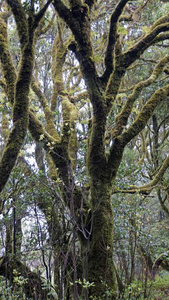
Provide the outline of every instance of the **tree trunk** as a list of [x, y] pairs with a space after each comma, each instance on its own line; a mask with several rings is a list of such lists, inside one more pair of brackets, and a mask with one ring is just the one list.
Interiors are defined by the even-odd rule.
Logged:
[[92, 191], [91, 193], [93, 205], [92, 228], [92, 233], [88, 261], [88, 279], [90, 283], [94, 282], [94, 286], [90, 288], [89, 294], [96, 299], [116, 299], [116, 295], [117, 285], [115, 272], [113, 262], [113, 214], [111, 200], [111, 188], [109, 184], [101, 182], [94, 182], [93, 185]]

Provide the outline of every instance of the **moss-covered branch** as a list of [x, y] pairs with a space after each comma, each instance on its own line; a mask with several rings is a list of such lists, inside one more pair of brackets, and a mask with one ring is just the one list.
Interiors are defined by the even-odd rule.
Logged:
[[48, 102], [45, 96], [42, 92], [40, 88], [38, 83], [36, 82], [34, 78], [33, 77], [31, 85], [32, 89], [38, 97], [39, 100], [43, 108], [43, 109], [45, 116], [46, 124], [46, 128], [47, 132], [57, 140], [59, 141], [59, 137], [54, 125], [53, 120], [53, 115], [51, 109], [50, 110]]
[[154, 279], [158, 271], [160, 266], [165, 270], [169, 271], [169, 251], [165, 252], [167, 253], [163, 253], [160, 255], [159, 256], [155, 261], [152, 268], [152, 273]]
[[152, 45], [154, 45], [162, 41], [167, 40], [169, 39], [169, 33], [162, 33], [158, 35], [157, 35], [156, 39], [155, 37], [152, 43]]
[[65, 20], [71, 16], [70, 10], [67, 8], [66, 4], [65, 6], [61, 0], [54, 0], [52, 4], [53, 4], [54, 7], [60, 16], [60, 17], [64, 19], [65, 23], [67, 21]]
[[55, 139], [45, 131], [43, 126], [41, 122], [36, 118], [34, 114], [30, 110], [29, 117], [29, 130], [34, 140], [38, 142], [40, 141], [43, 147], [50, 155], [56, 167], [59, 171], [59, 175], [67, 187], [68, 186], [69, 178], [69, 169], [70, 161], [68, 156], [68, 152], [67, 148], [65, 149], [58, 140]]
[[52, 73], [53, 87], [53, 91], [51, 101], [51, 110], [53, 111], [55, 110], [57, 105], [58, 95], [60, 96], [64, 94], [64, 90], [63, 73], [63, 67], [65, 60], [67, 52], [67, 48], [69, 43], [69, 39], [68, 38], [64, 45], [64, 43], [62, 39], [63, 30], [64, 26], [62, 23], [64, 21], [60, 20], [58, 22], [58, 32], [54, 40], [52, 48]]
[[58, 95], [59, 95], [61, 99], [62, 107], [63, 125], [61, 135], [61, 143], [63, 147], [67, 153], [67, 158], [69, 153], [69, 158], [71, 158], [73, 164], [75, 167], [75, 160], [77, 153], [77, 140], [75, 126], [75, 122], [78, 118], [78, 113], [73, 103], [71, 103], [64, 89], [63, 74], [63, 67], [65, 60], [67, 52], [67, 48], [70, 42], [70, 38], [68, 38], [64, 44], [63, 39], [63, 31], [65, 27], [61, 18], [58, 23], [58, 33], [54, 41], [52, 49], [52, 70], [53, 88], [53, 92], [51, 100], [51, 108], [53, 111], [56, 106]]
[[108, 112], [110, 112], [112, 108], [114, 101], [118, 93], [121, 82], [122, 79], [125, 72], [125, 67], [120, 65], [120, 63], [116, 57], [116, 64], [115, 69], [111, 74], [108, 81], [106, 88], [105, 95], [107, 107]]
[[145, 126], [147, 122], [152, 115], [156, 107], [164, 100], [165, 100], [169, 93], [169, 85], [166, 85], [166, 86], [156, 91], [155, 92], [145, 105], [143, 107], [141, 111], [138, 115], [136, 119], [133, 124], [129, 127], [129, 129], [125, 131], [122, 135], [123, 142], [124, 146], [133, 138], [141, 132], [141, 131]]
[[56, 15], [55, 11], [52, 16], [50, 21], [49, 21], [47, 25], [45, 25], [44, 18], [44, 16], [42, 17], [38, 26], [35, 32], [35, 42], [38, 38], [39, 37], [47, 32], [48, 32], [48, 31], [52, 26]]
[[40, 37], [39, 36], [44, 34], [48, 32], [48, 31], [52, 26], [54, 22], [55, 16], [56, 16], [55, 12], [54, 12], [51, 19], [47, 25], [43, 27], [43, 25], [38, 27], [36, 33], [36, 38]]
[[168, 197], [168, 192], [165, 198], [164, 197], [164, 201], [162, 198], [161, 191], [160, 189], [157, 189], [157, 194], [159, 202], [161, 206], [161, 207], [165, 213], [169, 216], [169, 212], [168, 203], [168, 201], [166, 206], [165, 201]]
[[3, 75], [6, 83], [7, 94], [9, 102], [12, 104], [14, 103], [14, 93], [16, 77], [17, 77], [10, 52], [7, 40], [8, 39], [7, 34], [7, 26], [5, 21], [1, 18], [0, 19], [0, 57], [2, 68]]
[[[98, 91], [97, 78], [97, 74], [93, 57], [93, 50], [91, 40], [91, 33], [89, 13], [88, 7], [86, 4], [80, 5], [80, 1], [76, 6], [72, 5], [72, 10], [70, 10], [60, 1], [55, 0], [53, 4], [60, 17], [64, 20], [71, 30], [74, 36], [77, 43], [77, 48], [75, 44], [70, 48], [75, 52], [76, 56], [79, 61], [82, 73], [88, 87], [91, 92]], [[94, 101], [94, 98], [90, 101]]]
[[[130, 48], [125, 52], [121, 54], [120, 52], [116, 54], [116, 56], [114, 60], [114, 71], [110, 74], [107, 85], [105, 94], [106, 96], [106, 100], [109, 111], [112, 107], [112, 105], [117, 94], [121, 81], [122, 78], [125, 73], [126, 69], [141, 56], [142, 53], [152, 45], [154, 44], [154, 41], [158, 36], [161, 33], [169, 30], [169, 23], [167, 23], [168, 17], [167, 16], [163, 19], [162, 19], [160, 23], [153, 26], [152, 26], [147, 34], [141, 38], [139, 40], [135, 45]], [[167, 34], [164, 38], [164, 35], [162, 39], [163, 40], [169, 36]], [[161, 24], [162, 20], [166, 20], [166, 23], [162, 23]]]
[[4, 143], [5, 145], [9, 134], [9, 121], [7, 117], [5, 112], [3, 110], [2, 114], [2, 118], [1, 129], [1, 133], [4, 140]]
[[161, 33], [169, 30], [169, 23], [167, 22], [163, 24], [160, 24], [157, 26], [150, 28], [150, 31], [133, 46], [126, 51], [126, 52], [122, 54], [121, 61], [121, 65], [124, 66], [125, 66], [125, 68], [129, 67], [132, 63], [138, 59], [143, 52], [152, 45], [155, 38]]
[[127, 123], [128, 117], [129, 117], [132, 110], [133, 105], [135, 101], [138, 97], [143, 88], [144, 88], [155, 82], [155, 81], [163, 71], [165, 66], [169, 61], [169, 56], [162, 58], [161, 60], [154, 69], [150, 77], [147, 79], [143, 81], [141, 81], [137, 84], [136, 84], [132, 93], [132, 94], [129, 95], [124, 106], [121, 111], [116, 117], [116, 122], [114, 127], [112, 131], [112, 135], [113, 139], [117, 136], [121, 134], [123, 130]]
[[114, 63], [115, 55], [114, 50], [115, 52], [115, 45], [117, 41], [118, 36], [117, 32], [118, 26], [118, 21], [121, 15], [126, 4], [129, 0], [121, 0], [117, 5], [115, 8], [114, 12], [112, 14], [110, 21], [110, 27], [109, 31], [108, 44], [106, 52], [105, 61], [105, 65], [106, 69], [104, 74], [103, 77], [106, 82], [112, 72], [114, 67]]
[[23, 50], [24, 46], [28, 43], [29, 36], [28, 29], [28, 23], [25, 10], [24, 9], [21, 4], [21, 1], [19, 0], [7, 0], [7, 2], [10, 7], [11, 8], [14, 15], [17, 27], [19, 38], [22, 50]]
[[[34, 61], [34, 57], [33, 42], [32, 38], [33, 32], [30, 32], [31, 39], [28, 38], [28, 34], [29, 30], [25, 19], [25, 15], [23, 12], [22, 18], [20, 18], [24, 20], [24, 24], [27, 28], [25, 32], [25, 35], [27, 31], [27, 37], [21, 38], [21, 43], [23, 39], [21, 65], [17, 79], [15, 83], [14, 97], [13, 112], [13, 127], [9, 136], [8, 141], [3, 153], [2, 158], [0, 162], [0, 192], [6, 183], [11, 171], [14, 166], [20, 149], [22, 145], [27, 131], [28, 123], [28, 106], [29, 102], [28, 97], [30, 84]], [[24, 42], [26, 38], [27, 43]], [[8, 69], [8, 75], [10, 72]]]
[[36, 118], [35, 114], [31, 111], [29, 111], [29, 129], [32, 136], [35, 141], [37, 142], [41, 141], [43, 144], [45, 149], [48, 151], [50, 150], [50, 146], [51, 145], [47, 146], [48, 143], [54, 143], [58, 145], [61, 144], [58, 141], [46, 132], [42, 123]]
[[[11, 87], [9, 94], [11, 103], [13, 103], [13, 127], [11, 131], [5, 148], [0, 162], [0, 190], [1, 192], [6, 183], [13, 168], [27, 132], [29, 115], [29, 99], [28, 97], [34, 63], [34, 32], [35, 28], [34, 23], [34, 18], [32, 14], [30, 18], [27, 18], [26, 14], [19, 0], [12, 1], [11, 0], [7, 1], [7, 2], [11, 8], [14, 15], [17, 26], [18, 33], [21, 45], [21, 50], [22, 54], [20, 66], [17, 78], [13, 64], [10, 56], [8, 48], [6, 30], [4, 25], [2, 22], [1, 28], [5, 34], [3, 37], [1, 33], [2, 40], [1, 45], [2, 45], [3, 53], [8, 58], [6, 63], [1, 55], [1, 60], [6, 77], [6, 81]], [[12, 80], [10, 69], [11, 65], [12, 66], [11, 70], [13, 75]]]
[[43, 17], [45, 13], [52, 1], [53, 0], [48, 0], [47, 2], [35, 16], [35, 27], [37, 27], [40, 21]]
[[169, 167], [169, 156], [167, 156], [158, 170], [156, 174], [152, 180], [148, 183], [144, 185], [140, 186], [135, 186], [131, 185], [126, 189], [121, 189], [115, 188], [113, 189], [113, 193], [129, 193], [133, 194], [136, 193], [145, 194], [149, 194], [155, 187], [159, 187], [160, 186], [160, 182], [166, 171]]

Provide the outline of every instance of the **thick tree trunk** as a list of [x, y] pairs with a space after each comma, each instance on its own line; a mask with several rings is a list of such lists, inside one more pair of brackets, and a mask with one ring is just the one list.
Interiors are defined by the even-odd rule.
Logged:
[[90, 288], [89, 293], [95, 299], [116, 299], [117, 284], [113, 261], [113, 214], [111, 200], [111, 186], [102, 182], [94, 182], [91, 194], [92, 198], [93, 206], [92, 234], [90, 244], [89, 254], [88, 261], [88, 279], [90, 283], [94, 281], [94, 286]]

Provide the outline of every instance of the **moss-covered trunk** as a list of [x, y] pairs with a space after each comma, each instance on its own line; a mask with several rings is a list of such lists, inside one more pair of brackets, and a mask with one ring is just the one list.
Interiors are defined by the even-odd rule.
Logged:
[[117, 289], [115, 271], [113, 265], [113, 214], [111, 200], [111, 185], [100, 181], [92, 182], [91, 197], [92, 202], [93, 206], [92, 219], [92, 232], [88, 260], [88, 279], [90, 283], [94, 281], [94, 286], [89, 289], [89, 294], [96, 299], [116, 299], [116, 293]]

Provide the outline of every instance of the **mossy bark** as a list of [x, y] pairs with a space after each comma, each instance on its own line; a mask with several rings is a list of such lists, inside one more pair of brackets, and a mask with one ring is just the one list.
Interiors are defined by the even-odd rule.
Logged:
[[0, 192], [3, 189], [7, 181], [14, 166], [20, 150], [23, 144], [28, 127], [29, 113], [29, 99], [28, 97], [34, 63], [34, 32], [49, 5], [51, 1], [49, 0], [39, 13], [35, 16], [32, 11], [30, 13], [28, 17], [20, 1], [19, 0], [13, 1], [7, 1], [7, 2], [11, 9], [15, 19], [20, 42], [21, 54], [21, 62], [17, 77], [8, 46], [6, 24], [1, 18], [0, 23], [0, 45], [1, 51], [0, 57], [3, 68], [3, 71], [7, 86], [9, 100], [13, 106], [13, 127], [9, 135], [9, 137], [0, 162]]
[[0, 192], [6, 183], [11, 171], [14, 166], [20, 149], [22, 145], [27, 131], [28, 123], [28, 113], [29, 115], [28, 106], [29, 101], [28, 98], [31, 75], [33, 67], [34, 57], [32, 46], [29, 45], [27, 49], [24, 50], [23, 56], [22, 63], [19, 75], [16, 83], [14, 100], [13, 113], [13, 121], [14, 125], [12, 130], [10, 134], [5, 148], [2, 157], [0, 164]]
[[158, 258], [155, 261], [152, 267], [152, 273], [154, 279], [158, 271], [160, 266], [165, 270], [169, 271], [169, 267], [168, 258], [169, 253], [168, 251], [165, 253], [160, 254]]
[[92, 182], [91, 196], [92, 204], [93, 204], [92, 211], [92, 225], [92, 233], [90, 243], [90, 247], [88, 257], [88, 278], [89, 282], [94, 282], [94, 286], [89, 289], [89, 294], [97, 299], [106, 299], [106, 291], [110, 292], [109, 293], [109, 299], [116, 299], [117, 284], [116, 280], [116, 276], [113, 263], [113, 215], [111, 199], [111, 185], [97, 180]]

